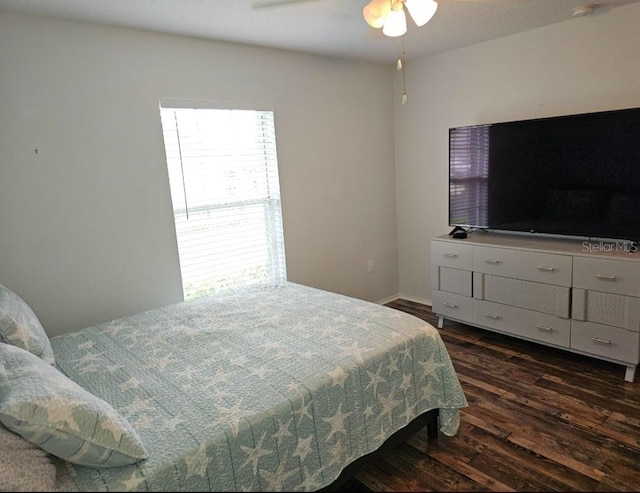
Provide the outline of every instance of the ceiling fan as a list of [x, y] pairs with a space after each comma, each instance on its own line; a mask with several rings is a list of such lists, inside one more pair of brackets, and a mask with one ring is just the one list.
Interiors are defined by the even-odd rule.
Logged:
[[[438, 7], [437, 0], [371, 0], [363, 7], [363, 17], [370, 26], [376, 28], [381, 28], [384, 35], [391, 37], [398, 37], [406, 33], [407, 27], [405, 9], [417, 26], [423, 26], [432, 18]], [[322, 0], [254, 0], [251, 4], [253, 8], [274, 7], [289, 4], [306, 2], [316, 2]], [[451, 1], [482, 2], [497, 0], [446, 0]]]
[[382, 32], [387, 36], [394, 37], [400, 36], [406, 33], [407, 29], [405, 10], [406, 9], [417, 26], [422, 26], [428, 22], [434, 15], [438, 7], [438, 3], [433, 0], [372, 0], [363, 8], [363, 15], [366, 21], [371, 27], [378, 28], [382, 28]]

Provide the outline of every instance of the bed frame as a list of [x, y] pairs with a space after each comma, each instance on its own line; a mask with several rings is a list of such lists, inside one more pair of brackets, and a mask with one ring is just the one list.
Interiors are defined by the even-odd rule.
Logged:
[[327, 486], [319, 490], [322, 492], [333, 492], [340, 491], [342, 486], [347, 482], [352, 479], [360, 472], [377, 459], [398, 446], [420, 430], [426, 427], [428, 440], [436, 440], [438, 436], [438, 427], [439, 409], [433, 409], [417, 417], [404, 427], [392, 434], [378, 449], [373, 452], [361, 457], [347, 466], [336, 480]]

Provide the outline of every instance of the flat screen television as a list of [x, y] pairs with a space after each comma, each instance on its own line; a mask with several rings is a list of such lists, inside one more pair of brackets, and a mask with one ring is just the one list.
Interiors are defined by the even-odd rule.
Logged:
[[449, 224], [456, 227], [605, 239], [640, 240], [640, 108], [627, 109], [517, 121], [449, 128]]

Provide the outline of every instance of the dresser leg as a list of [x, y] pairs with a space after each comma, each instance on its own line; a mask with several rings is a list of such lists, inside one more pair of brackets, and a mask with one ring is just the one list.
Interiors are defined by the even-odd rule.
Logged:
[[439, 317], [437, 327], [440, 329], [444, 328], [443, 327], [444, 322], [444, 318], [443, 317]]
[[633, 366], [627, 366], [626, 368], [625, 377], [625, 381], [630, 382], [634, 382], [634, 379], [636, 367], [635, 365]]

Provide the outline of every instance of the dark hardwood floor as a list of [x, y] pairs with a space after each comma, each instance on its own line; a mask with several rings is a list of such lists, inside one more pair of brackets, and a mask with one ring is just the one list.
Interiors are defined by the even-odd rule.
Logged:
[[[633, 384], [624, 381], [624, 367], [448, 321], [440, 333], [447, 347], [470, 406], [461, 412], [461, 425], [457, 434], [450, 438], [441, 433], [436, 441], [428, 441], [425, 429], [365, 469], [349, 485], [349, 491], [396, 491], [640, 491], [640, 373]], [[411, 313], [436, 325], [437, 320], [428, 306], [398, 299], [387, 306]]]

